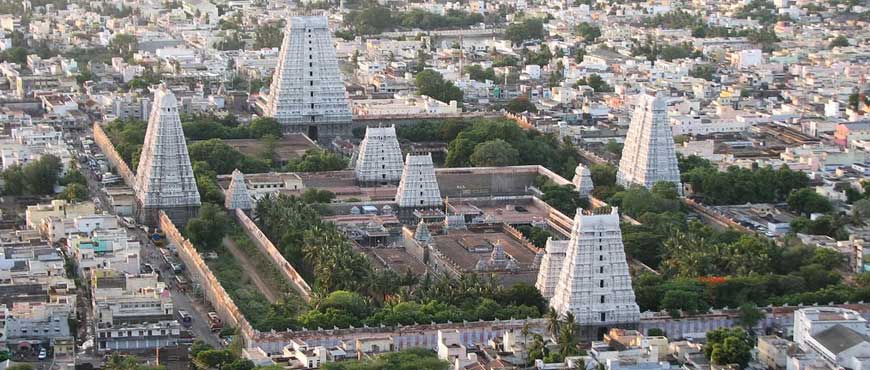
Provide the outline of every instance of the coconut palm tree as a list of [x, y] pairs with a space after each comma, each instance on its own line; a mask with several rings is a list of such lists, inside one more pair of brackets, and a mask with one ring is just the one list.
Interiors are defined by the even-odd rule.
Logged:
[[547, 330], [554, 339], [557, 338], [559, 331], [560, 323], [559, 319], [559, 315], [552, 306], [551, 306], [545, 315], [547, 322]]

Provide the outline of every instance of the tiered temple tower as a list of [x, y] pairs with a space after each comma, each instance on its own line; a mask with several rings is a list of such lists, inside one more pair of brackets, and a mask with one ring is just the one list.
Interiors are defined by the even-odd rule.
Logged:
[[407, 154], [405, 162], [403, 172], [397, 191], [396, 200], [400, 208], [410, 209], [417, 208], [436, 208], [442, 206], [443, 203], [435, 174], [433, 159], [430, 152], [424, 155], [417, 155]]
[[278, 60], [263, 113], [278, 120], [282, 125], [285, 133], [298, 132], [304, 133], [313, 140], [324, 139], [349, 135], [352, 118], [351, 110], [344, 84], [342, 80], [326, 16], [292, 16], [288, 21]]
[[541, 260], [537, 278], [535, 286], [541, 293], [544, 298], [549, 299], [553, 297], [556, 286], [565, 257], [569, 241], [567, 240], [555, 240], [548, 237]]
[[638, 99], [628, 131], [617, 174], [617, 183], [624, 186], [639, 185], [650, 188], [657, 182], [663, 181], [672, 182], [677, 185], [677, 189], [682, 195], [682, 189], [672, 132], [667, 114], [667, 105], [665, 97], [658, 95], [641, 94]]
[[362, 184], [374, 184], [397, 183], [402, 177], [403, 166], [402, 155], [394, 126], [388, 127], [367, 127], [365, 136], [360, 146], [355, 166], [356, 179]]
[[163, 85], [155, 91], [154, 103], [150, 114], [146, 135], [136, 173], [136, 217], [145, 225], [156, 226], [158, 222], [158, 211], [163, 210], [177, 224], [184, 224], [190, 218], [196, 216], [200, 203], [200, 199], [179, 117], [177, 100], [172, 92]]
[[241, 209], [246, 211], [254, 208], [254, 203], [246, 185], [243, 173], [236, 168], [233, 172], [230, 184], [225, 195], [225, 208], [230, 210]]
[[[631, 328], [638, 324], [640, 318], [639, 308], [636, 303], [623, 245], [618, 211], [615, 207], [586, 214], [579, 210], [576, 214], [570, 240], [566, 248], [564, 260], [558, 273], [558, 277], [550, 304], [561, 316], [571, 311], [586, 337], [596, 337], [601, 329], [611, 327], [620, 327]], [[538, 282], [543, 286], [547, 282]]]
[[581, 198], [585, 198], [589, 196], [592, 192], [594, 185], [591, 177], [591, 173], [587, 167], [581, 163], [577, 166], [575, 170], [575, 174], [572, 181]]

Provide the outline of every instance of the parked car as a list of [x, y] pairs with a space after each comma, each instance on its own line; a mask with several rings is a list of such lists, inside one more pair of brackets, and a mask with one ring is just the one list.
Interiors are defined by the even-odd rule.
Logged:
[[40, 350], [37, 358], [40, 360], [43, 360], [47, 358], [47, 352], [45, 348], [41, 348]]

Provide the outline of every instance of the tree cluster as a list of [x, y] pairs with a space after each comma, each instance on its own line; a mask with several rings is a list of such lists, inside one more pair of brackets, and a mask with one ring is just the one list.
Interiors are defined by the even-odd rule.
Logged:
[[495, 73], [493, 68], [484, 69], [479, 65], [475, 64], [465, 68], [465, 72], [468, 73], [470, 79], [481, 82], [483, 82], [487, 80], [494, 81], [498, 78]]
[[533, 103], [532, 104], [526, 96], [520, 96], [509, 101], [505, 106], [505, 109], [509, 112], [516, 114], [526, 112], [535, 113], [539, 112], [537, 108]]
[[705, 204], [716, 205], [730, 205], [752, 203], [776, 203], [785, 201], [793, 191], [805, 188], [809, 185], [809, 178], [801, 171], [793, 171], [784, 166], [777, 170], [770, 167], [765, 167], [749, 169], [732, 166], [724, 172], [720, 171], [709, 162], [694, 156], [679, 159], [683, 182], [691, 185], [694, 193], [703, 200]]
[[346, 169], [348, 165], [348, 160], [337, 154], [324, 149], [315, 148], [307, 150], [300, 158], [289, 160], [284, 170], [291, 172], [312, 172], [335, 171]]
[[472, 156], [477, 152], [476, 158], [484, 157], [479, 151], [493, 146], [477, 147], [481, 143], [498, 139], [507, 144], [499, 151], [514, 149], [517, 153], [516, 164], [533, 164], [542, 165], [566, 176], [572, 174], [579, 160], [579, 155], [570, 143], [562, 142], [552, 135], [539, 133], [531, 130], [527, 131], [519, 127], [515, 122], [507, 120], [477, 120], [461, 131], [449, 143], [446, 164], [450, 167], [459, 167], [471, 165], [475, 165]]
[[596, 25], [586, 22], [581, 22], [575, 29], [575, 33], [583, 38], [586, 42], [594, 42], [597, 38], [601, 36], [601, 29]]
[[521, 232], [523, 236], [527, 239], [534, 245], [539, 248], [544, 248], [546, 244], [548, 238], [552, 237], [552, 234], [546, 229], [537, 226], [525, 225], [517, 226], [517, 230]]
[[211, 203], [206, 203], [201, 206], [197, 217], [190, 219], [185, 226], [184, 233], [187, 238], [199, 249], [213, 251], [219, 248], [222, 244], [223, 239], [227, 233], [227, 228], [232, 222], [222, 207]]
[[631, 49], [632, 56], [645, 56], [650, 61], [662, 60], [671, 61], [676, 59], [693, 58], [703, 57], [703, 53], [695, 48], [691, 43], [685, 42], [678, 44], [661, 44], [651, 38], [647, 38], [643, 43], [634, 40]]
[[543, 20], [539, 18], [526, 18], [519, 22], [510, 24], [506, 29], [504, 37], [515, 45], [520, 45], [528, 41], [536, 40], [540, 40], [544, 38]]
[[0, 172], [0, 177], [3, 181], [4, 185], [2, 194], [6, 195], [49, 195], [54, 194], [54, 187], [59, 179], [59, 175], [62, 170], [62, 165], [58, 157], [51, 155], [43, 155], [42, 157], [23, 166], [15, 165], [11, 166]]
[[716, 365], [723, 365], [736, 364], [742, 369], [746, 368], [752, 357], [750, 352], [754, 347], [754, 340], [743, 328], [721, 328], [706, 333], [707, 342], [704, 348], [705, 357]]
[[596, 74], [592, 74], [587, 77], [579, 79], [575, 84], [575, 86], [588, 86], [598, 93], [611, 92], [615, 91], [612, 86], [611, 86], [598, 75]]
[[579, 194], [573, 185], [558, 185], [546, 178], [539, 176], [536, 180], [536, 187], [543, 193], [540, 199], [558, 210], [565, 215], [572, 218], [574, 217], [578, 208], [589, 209], [589, 201], [585, 198], [581, 198]]
[[450, 81], [444, 79], [442, 75], [438, 72], [433, 70], [425, 70], [418, 73], [415, 77], [415, 86], [419, 95], [425, 95], [440, 101], [447, 103], [454, 101], [461, 104], [463, 100], [463, 92]]

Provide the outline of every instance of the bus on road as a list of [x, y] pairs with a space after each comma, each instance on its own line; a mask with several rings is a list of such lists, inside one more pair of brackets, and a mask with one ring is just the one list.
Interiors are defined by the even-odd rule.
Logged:
[[178, 313], [179, 320], [183, 327], [188, 328], [193, 325], [192, 324], [192, 320], [193, 321], [192, 317], [187, 311], [183, 310], [179, 310]]

